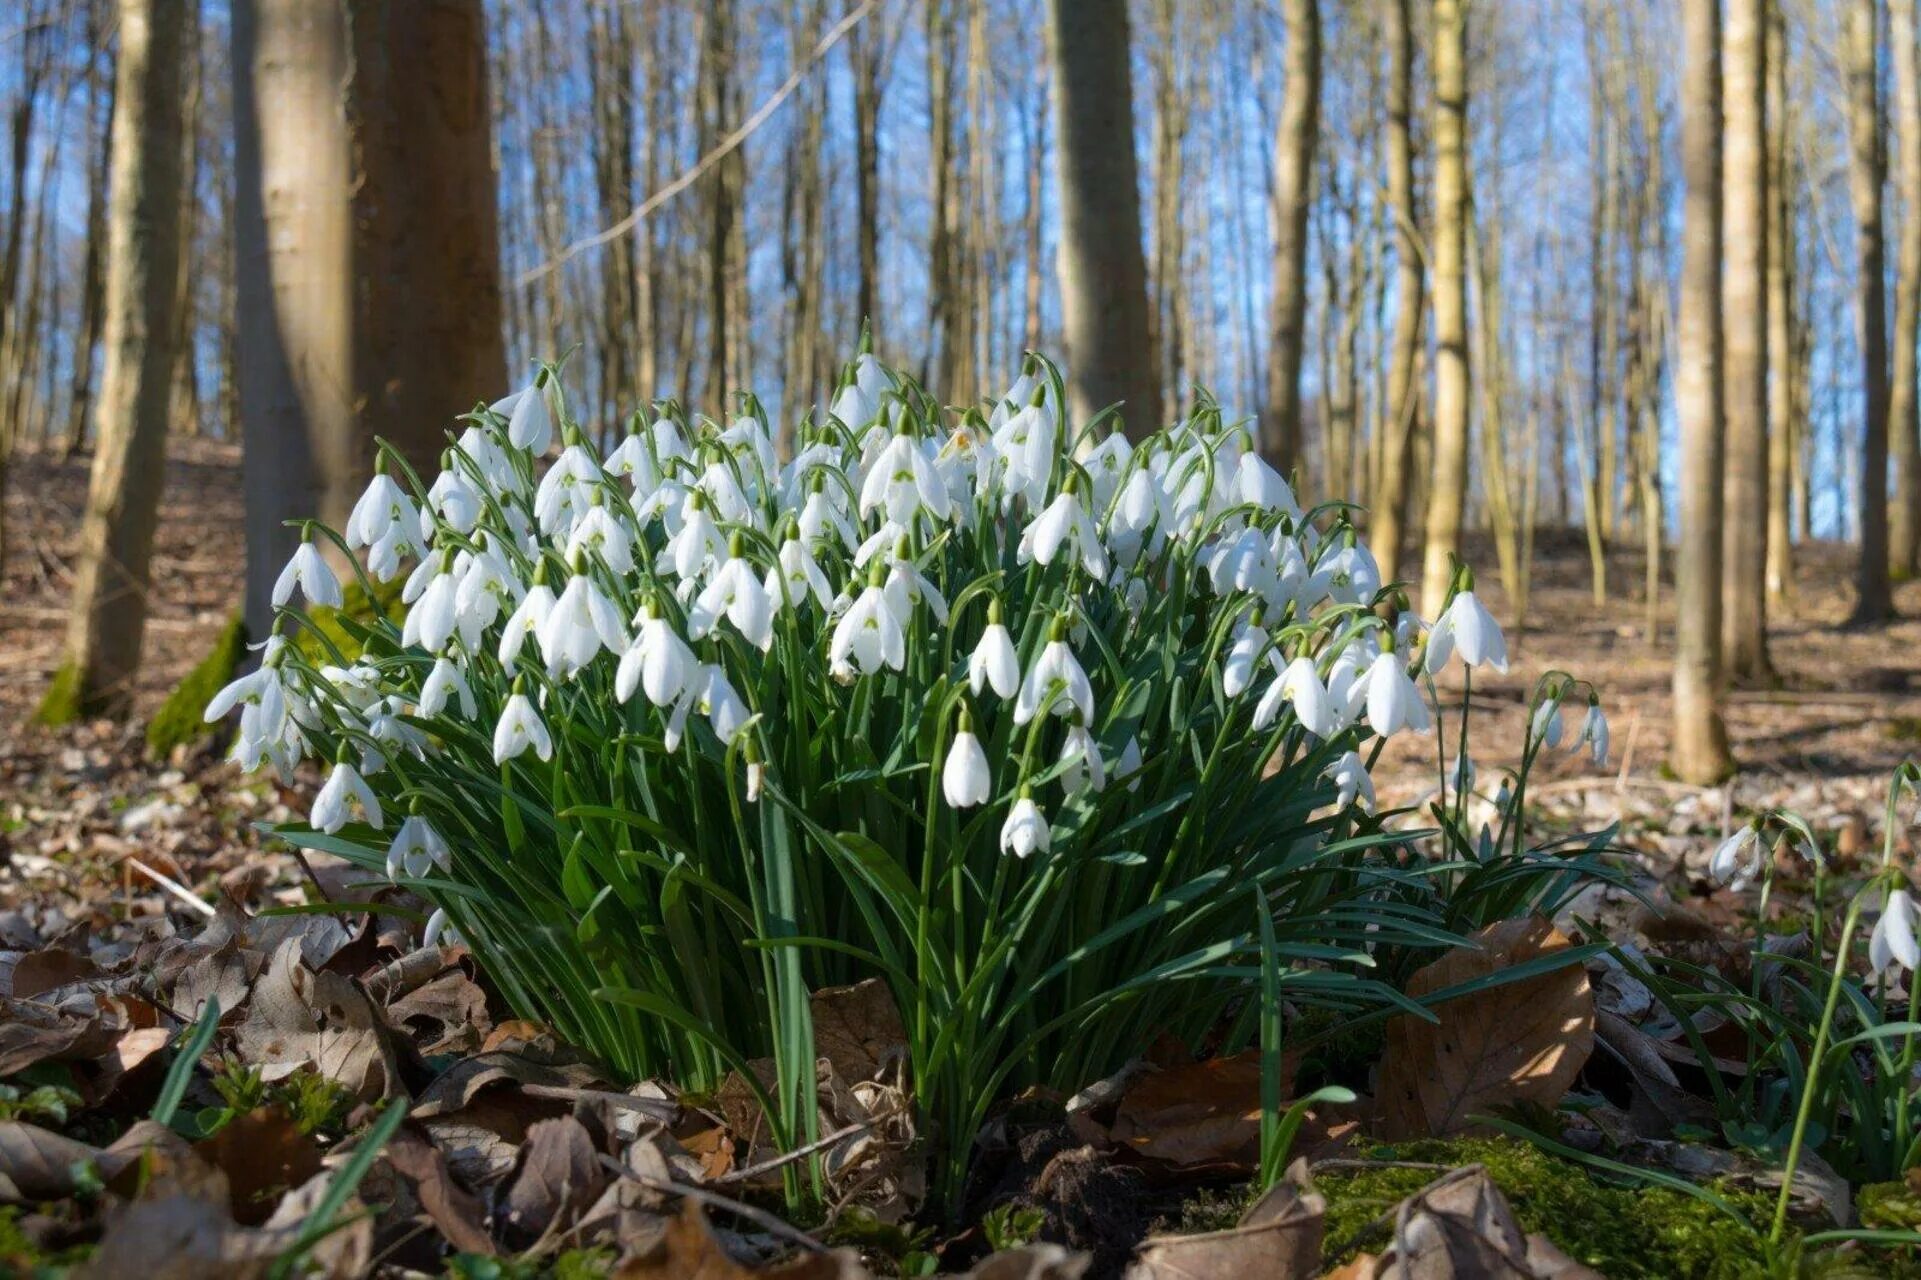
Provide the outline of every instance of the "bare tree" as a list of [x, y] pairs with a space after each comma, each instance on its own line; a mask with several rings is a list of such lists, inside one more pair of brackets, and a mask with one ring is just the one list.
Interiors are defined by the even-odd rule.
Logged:
[[1680, 539], [1676, 559], [1676, 638], [1673, 683], [1674, 726], [1671, 764], [1680, 779], [1699, 784], [1719, 783], [1733, 768], [1722, 717], [1721, 624], [1723, 422], [1721, 74], [1719, 0], [1683, 0], [1684, 53], [1681, 153], [1685, 190], [1676, 401], [1681, 430]]
[[1125, 0], [1049, 0], [1060, 181], [1059, 271], [1070, 396], [1075, 417], [1083, 420], [1118, 402], [1130, 432], [1145, 433], [1160, 425], [1161, 399], [1151, 348], [1134, 139], [1128, 15]]
[[1848, 108], [1850, 194], [1855, 216], [1858, 277], [1856, 308], [1865, 426], [1862, 436], [1859, 509], [1861, 543], [1856, 575], [1857, 599], [1851, 621], [1858, 625], [1880, 623], [1893, 615], [1890, 582], [1887, 484], [1890, 392], [1889, 385], [1882, 194], [1886, 167], [1881, 122], [1876, 0], [1845, 0], [1842, 44]]
[[1444, 605], [1458, 556], [1467, 485], [1470, 407], [1465, 256], [1469, 197], [1467, 186], [1467, 15], [1464, 0], [1436, 0], [1433, 12], [1434, 111], [1434, 220], [1433, 243], [1435, 340], [1436, 344], [1434, 446], [1426, 525], [1421, 610], [1434, 618]]
[[1295, 467], [1301, 450], [1301, 375], [1307, 283], [1307, 242], [1315, 143], [1319, 131], [1322, 43], [1319, 9], [1316, 0], [1288, 0], [1284, 8], [1287, 36], [1284, 96], [1276, 134], [1274, 206], [1274, 265], [1269, 331], [1266, 446], [1284, 472]]
[[105, 286], [105, 364], [98, 404], [97, 438], [62, 668], [40, 711], [43, 719], [55, 723], [82, 714], [125, 711], [143, 646], [151, 554], [164, 468], [164, 451], [174, 374], [182, 169], [182, 79], [188, 23], [187, 0], [122, 0]]
[[1727, 0], [1724, 36], [1723, 289], [1725, 468], [1722, 642], [1725, 675], [1734, 680], [1763, 683], [1773, 678], [1767, 645], [1765, 595], [1768, 495], [1768, 332], [1767, 247], [1766, 0]]
[[1395, 261], [1395, 315], [1385, 396], [1380, 420], [1381, 454], [1371, 516], [1370, 545], [1386, 581], [1399, 578], [1410, 504], [1414, 438], [1419, 409], [1418, 367], [1425, 302], [1425, 252], [1421, 243], [1414, 186], [1413, 95], [1414, 42], [1408, 0], [1383, 0], [1384, 32], [1389, 61], [1386, 95], [1387, 196], [1394, 225]]
[[1921, 343], [1921, 32], [1917, 32], [1915, 0], [1889, 0], [1891, 49], [1894, 65], [1898, 151], [1897, 183], [1903, 211], [1898, 246], [1889, 412], [1890, 453], [1895, 462], [1896, 494], [1890, 518], [1891, 572], [1899, 578], [1912, 578], [1921, 567], [1921, 371], [1917, 359], [1917, 345]]

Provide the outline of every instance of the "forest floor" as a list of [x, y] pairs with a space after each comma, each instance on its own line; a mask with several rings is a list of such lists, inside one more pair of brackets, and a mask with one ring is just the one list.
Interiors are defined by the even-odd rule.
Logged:
[[[178, 1207], [108, 1229], [96, 1267], [155, 1232], [237, 1273], [290, 1247], [287, 1225], [312, 1206], [323, 1158], [363, 1129], [395, 1071], [415, 1094], [415, 1115], [366, 1197], [402, 1206], [333, 1235], [316, 1256], [332, 1275], [363, 1274], [376, 1258], [435, 1270], [442, 1240], [466, 1254], [536, 1252], [546, 1267], [587, 1241], [628, 1256], [633, 1275], [740, 1274], [714, 1252], [776, 1254], [791, 1241], [725, 1207], [763, 1181], [734, 1176], [759, 1153], [716, 1112], [615, 1093], [538, 1028], [512, 1020], [454, 947], [420, 962], [416, 928], [401, 915], [258, 915], [266, 908], [371, 897], [336, 868], [262, 848], [250, 825], [304, 813], [313, 783], [242, 777], [203, 747], [149, 761], [140, 726], [211, 646], [240, 599], [243, 543], [238, 450], [189, 440], [170, 457], [153, 565], [146, 659], [129, 724], [85, 723], [52, 733], [29, 722], [58, 660], [86, 464], [16, 458], [5, 503], [6, 563], [0, 590], [0, 1082], [0, 1173], [0, 1269], [99, 1241], [102, 1215], [67, 1169], [88, 1157], [116, 1193], [114, 1134], [156, 1096], [170, 1028], [212, 988], [221, 992], [236, 1055], [218, 1078], [192, 1083], [209, 1135], [171, 1156], [174, 1177], [210, 1166], [229, 1183], [234, 1219]], [[1474, 740], [1483, 791], [1520, 742], [1530, 688], [1550, 669], [1593, 682], [1613, 723], [1614, 756], [1606, 770], [1559, 750], [1541, 762], [1529, 791], [1556, 830], [1593, 830], [1618, 822], [1646, 883], [1690, 919], [1737, 930], [1747, 907], [1705, 880], [1705, 860], [1738, 811], [1785, 804], [1807, 817], [1825, 848], [1851, 859], [1878, 848], [1887, 777], [1903, 758], [1921, 751], [1921, 582], [1898, 590], [1902, 621], [1874, 631], [1841, 628], [1851, 603], [1847, 549], [1819, 544], [1800, 549], [1792, 605], [1771, 622], [1776, 683], [1732, 693], [1726, 718], [1741, 775], [1725, 788], [1686, 787], [1663, 774], [1670, 713], [1671, 596], [1664, 585], [1658, 639], [1646, 635], [1640, 557], [1626, 550], [1609, 559], [1610, 603], [1593, 602], [1585, 547], [1574, 532], [1542, 536], [1526, 635], [1509, 634], [1512, 671], [1473, 687]], [[1117, 1133], [1082, 1122], [1022, 1137], [1004, 1156], [1012, 1197], [994, 1229], [932, 1244], [876, 1222], [855, 1243], [879, 1270], [938, 1243], [943, 1267], [1033, 1234], [1094, 1252], [1094, 1274], [1116, 1274], [1150, 1226], [1232, 1224], [1246, 1198], [1209, 1210], [1165, 1164], [1075, 1167], [1076, 1153]], [[1476, 1160], [1495, 1167], [1525, 1226], [1580, 1254], [1591, 1242], [1546, 1219], [1550, 1197], [1520, 1189], [1532, 1150], [1483, 1147], [1385, 1158], [1346, 1177], [1357, 1187], [1377, 1173]], [[1214, 1181], [1244, 1166], [1242, 1114], [1187, 1115], [1178, 1104], [1145, 1139], [1187, 1149]], [[1435, 787], [1434, 740], [1401, 737], [1378, 772], [1384, 804], [1414, 804]], [[1360, 1210], [1343, 1201], [1330, 1212], [1327, 1260], [1345, 1259], [1334, 1225], [1346, 1221], [1353, 1246], [1429, 1173]], [[705, 1184], [719, 1237], [692, 1211], [675, 1218], [631, 1173]], [[276, 1154], [270, 1168], [250, 1161], [216, 1133], [241, 1117]], [[17, 1145], [28, 1120], [76, 1145], [26, 1162]], [[344, 976], [343, 998], [365, 1008], [285, 1018]], [[1490, 547], [1471, 547], [1491, 609], [1506, 616]], [[61, 1090], [36, 1111], [19, 1092], [57, 1066]], [[1157, 1274], [1200, 1273], [1227, 1262], [1163, 1256]], [[637, 1124], [669, 1157], [656, 1167], [634, 1154]], [[650, 1232], [661, 1269], [645, 1270], [631, 1235]], [[1222, 1087], [1209, 1062], [1163, 1071], [1197, 1070], [1195, 1093]], [[1075, 1275], [1038, 1256], [1016, 1275]], [[1449, 755], [1461, 688], [1445, 687]], [[333, 1084], [300, 1093], [319, 1062]], [[1614, 901], [1625, 931], [1647, 923]], [[792, 1276], [858, 1276], [822, 1266]], [[1669, 1274], [1722, 1274], [1676, 1263]]]

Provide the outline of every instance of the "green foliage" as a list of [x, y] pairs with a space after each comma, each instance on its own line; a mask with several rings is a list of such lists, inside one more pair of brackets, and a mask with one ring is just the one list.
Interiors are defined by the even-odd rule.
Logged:
[[243, 617], [237, 612], [221, 630], [211, 650], [176, 687], [149, 722], [145, 736], [149, 751], [156, 757], [164, 757], [176, 747], [198, 740], [214, 728], [204, 721], [202, 713], [214, 694], [232, 679], [246, 657], [247, 635]]
[[73, 1110], [81, 1105], [82, 1098], [75, 1090], [61, 1085], [49, 1084], [26, 1088], [24, 1092], [17, 1084], [0, 1084], [0, 1120], [18, 1121], [56, 1129], [65, 1127]]
[[990, 1247], [998, 1251], [1018, 1248], [1036, 1239], [1045, 1221], [1045, 1211], [1033, 1206], [1021, 1206], [1009, 1201], [989, 1210], [982, 1216], [981, 1229]]
[[30, 1211], [27, 1205], [0, 1205], [0, 1274], [25, 1280], [49, 1280], [67, 1274], [67, 1269], [84, 1263], [94, 1250], [92, 1244], [80, 1244], [52, 1250], [43, 1249], [31, 1239], [21, 1225], [21, 1220]]
[[60, 727], [77, 721], [85, 712], [82, 696], [82, 676], [77, 665], [70, 662], [63, 664], [55, 673], [44, 696], [35, 713], [34, 723], [48, 727]]
[[194, 1141], [212, 1136], [236, 1119], [265, 1106], [275, 1106], [284, 1111], [299, 1133], [309, 1135], [324, 1132], [339, 1134], [356, 1099], [349, 1089], [306, 1067], [270, 1084], [263, 1081], [258, 1068], [225, 1058], [210, 1082], [222, 1105], [204, 1107], [176, 1121], [175, 1128]]

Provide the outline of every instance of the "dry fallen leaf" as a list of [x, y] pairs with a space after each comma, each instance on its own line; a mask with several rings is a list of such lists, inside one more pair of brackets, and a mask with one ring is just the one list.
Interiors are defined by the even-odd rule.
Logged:
[[260, 1066], [265, 1080], [280, 1080], [306, 1064], [350, 1090], [363, 1101], [377, 1101], [399, 1085], [396, 1062], [382, 1021], [366, 995], [348, 979], [338, 974], [311, 969], [302, 958], [302, 940], [292, 937], [283, 941], [255, 986], [245, 1020], [236, 1028], [235, 1039], [242, 1061]]
[[1571, 1259], [1540, 1234], [1524, 1235], [1507, 1203], [1482, 1166], [1472, 1165], [1451, 1171], [1400, 1203], [1396, 1210], [1392, 1244], [1379, 1256], [1363, 1254], [1331, 1275], [1348, 1280], [1604, 1280], [1600, 1273]]
[[402, 1178], [411, 1183], [420, 1207], [451, 1246], [460, 1252], [491, 1256], [496, 1252], [493, 1241], [485, 1227], [485, 1212], [481, 1202], [453, 1179], [445, 1155], [410, 1125], [403, 1125], [383, 1150], [382, 1156]]
[[534, 1123], [528, 1131], [517, 1174], [509, 1188], [503, 1206], [506, 1227], [524, 1243], [530, 1243], [551, 1230], [567, 1228], [599, 1198], [609, 1176], [599, 1162], [597, 1149], [587, 1128], [571, 1115]]
[[881, 978], [869, 978], [851, 986], [823, 988], [813, 993], [810, 1002], [817, 1056], [830, 1060], [843, 1080], [851, 1083], [881, 1079], [906, 1057], [906, 1037], [892, 993]]
[[234, 1118], [211, 1137], [194, 1145], [196, 1153], [227, 1176], [232, 1214], [242, 1225], [258, 1225], [268, 1220], [285, 1192], [305, 1183], [322, 1170], [321, 1150], [310, 1136], [301, 1133], [283, 1107], [268, 1106]]
[[[1436, 1023], [1401, 1013], [1388, 1022], [1378, 1084], [1379, 1136], [1391, 1140], [1454, 1134], [1469, 1128], [1475, 1116], [1524, 1102], [1550, 1107], [1557, 1105], [1592, 1051], [1594, 1011], [1587, 973], [1580, 965], [1568, 966], [1435, 1005]], [[1514, 966], [1572, 945], [1542, 917], [1501, 921], [1474, 936], [1477, 947], [1452, 950], [1411, 976], [1407, 993], [1416, 999]]]
[[614, 1280], [858, 1280], [872, 1280], [854, 1250], [804, 1251], [767, 1267], [754, 1268], [744, 1266], [728, 1255], [696, 1201], [687, 1199], [680, 1213], [650, 1245], [624, 1259], [613, 1274]]
[[1306, 1163], [1298, 1160], [1285, 1178], [1257, 1200], [1234, 1229], [1183, 1236], [1151, 1237], [1141, 1245], [1135, 1262], [1127, 1273], [1128, 1280], [1209, 1280], [1213, 1277], [1235, 1277], [1247, 1280], [1304, 1280], [1319, 1274], [1326, 1200], [1306, 1187]]

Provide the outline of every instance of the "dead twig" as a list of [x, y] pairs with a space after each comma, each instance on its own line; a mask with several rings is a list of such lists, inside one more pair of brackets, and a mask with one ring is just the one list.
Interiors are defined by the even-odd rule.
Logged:
[[690, 1185], [644, 1175], [630, 1169], [614, 1158], [603, 1154], [598, 1158], [604, 1166], [621, 1177], [635, 1181], [651, 1190], [690, 1199], [709, 1207], [723, 1210], [753, 1223], [764, 1231], [816, 1253], [827, 1253], [826, 1245], [769, 1213], [723, 1195]]

